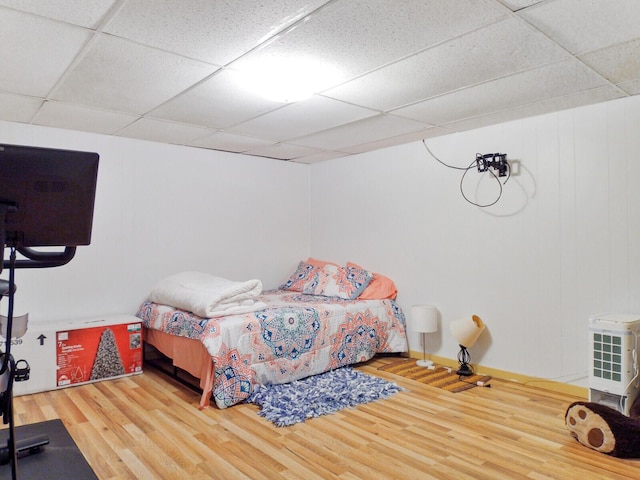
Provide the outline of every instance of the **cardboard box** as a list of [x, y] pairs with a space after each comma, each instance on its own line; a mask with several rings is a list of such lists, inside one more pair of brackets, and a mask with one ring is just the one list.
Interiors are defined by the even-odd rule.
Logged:
[[17, 375], [13, 388], [14, 395], [19, 395], [55, 389], [56, 385], [55, 342], [55, 330], [40, 330], [32, 327], [25, 335], [18, 339], [12, 339], [11, 353], [16, 362], [16, 367], [21, 370], [29, 368], [28, 379], [21, 380], [22, 375]]
[[29, 370], [28, 378], [18, 375], [14, 384], [14, 395], [21, 395], [45, 391], [141, 373], [142, 369], [142, 327], [140, 319], [132, 315], [120, 315], [83, 321], [46, 323], [30, 323], [25, 335], [19, 339], [13, 339], [11, 352], [19, 372], [28, 366]]

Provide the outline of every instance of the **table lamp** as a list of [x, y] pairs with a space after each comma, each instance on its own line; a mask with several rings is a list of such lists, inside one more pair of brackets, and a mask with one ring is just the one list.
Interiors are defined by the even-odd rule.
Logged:
[[471, 376], [473, 371], [469, 364], [470, 360], [468, 349], [472, 347], [485, 328], [483, 321], [476, 315], [462, 318], [451, 323], [450, 326], [453, 336], [459, 344], [461, 350], [458, 354], [459, 368], [456, 374], [464, 376]]
[[432, 361], [426, 359], [426, 333], [433, 333], [438, 331], [438, 312], [435, 306], [429, 305], [413, 305], [411, 308], [411, 319], [414, 330], [421, 333], [421, 339], [423, 347], [423, 359], [416, 361], [417, 366], [428, 367], [434, 364]]

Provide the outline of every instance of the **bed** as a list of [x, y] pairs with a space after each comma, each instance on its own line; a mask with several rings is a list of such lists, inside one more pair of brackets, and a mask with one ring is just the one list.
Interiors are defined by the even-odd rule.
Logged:
[[[171, 360], [174, 366], [197, 378], [201, 389], [200, 408], [209, 407], [211, 397], [219, 408], [226, 408], [246, 400], [258, 385], [281, 384], [344, 366], [369, 360], [378, 353], [404, 352], [408, 351], [404, 313], [392, 298], [343, 298], [333, 295], [317, 295], [318, 291], [336, 293], [324, 284], [322, 289], [307, 293], [287, 282], [283, 288], [261, 292], [251, 297], [253, 307], [241, 311], [208, 317], [196, 308], [188, 309], [159, 302], [153, 295], [139, 306], [137, 315], [142, 321], [145, 341]], [[299, 267], [292, 279], [300, 279]]]

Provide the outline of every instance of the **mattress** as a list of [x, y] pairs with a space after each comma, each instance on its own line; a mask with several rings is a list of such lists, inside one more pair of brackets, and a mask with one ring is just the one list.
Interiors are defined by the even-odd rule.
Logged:
[[[202, 406], [206, 406], [210, 393], [220, 409], [245, 401], [257, 385], [280, 384], [371, 359], [377, 353], [407, 352], [406, 324], [403, 312], [394, 300], [351, 300], [280, 290], [265, 291], [257, 298], [268, 307], [260, 311], [207, 319], [177, 308], [148, 301], [140, 306], [137, 315], [142, 321], [147, 337], [157, 343], [166, 342], [158, 350], [178, 362], [188, 366], [190, 373], [200, 379], [203, 392]], [[169, 336], [196, 341], [205, 348], [188, 353], [181, 352], [183, 348], [189, 349], [194, 342], [158, 340], [152, 330]]]

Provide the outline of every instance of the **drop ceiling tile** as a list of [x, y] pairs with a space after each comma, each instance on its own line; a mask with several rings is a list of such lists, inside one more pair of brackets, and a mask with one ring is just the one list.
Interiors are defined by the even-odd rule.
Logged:
[[75, 68], [63, 81], [52, 95], [54, 99], [131, 113], [143, 114], [176, 95], [184, 89], [210, 75], [217, 67], [137, 44], [115, 37], [102, 34], [86, 53]]
[[320, 148], [327, 150], [342, 151], [347, 148], [391, 137], [424, 129], [430, 125], [413, 120], [382, 114], [304, 137], [295, 140], [296, 144]]
[[453, 90], [568, 57], [568, 54], [533, 29], [517, 19], [509, 18], [496, 24], [480, 29], [364, 76], [323, 93], [327, 96], [376, 109], [387, 110], [415, 102]]
[[604, 86], [590, 90], [520, 106], [514, 108], [450, 123], [445, 125], [446, 128], [457, 131], [464, 131], [478, 128], [528, 117], [531, 117], [548, 113], [602, 102], [612, 100], [623, 97], [625, 95], [613, 86]]
[[640, 2], [636, 0], [617, 0], [613, 2], [609, 0], [556, 0], [541, 3], [517, 13], [524, 19], [530, 22], [551, 38], [574, 54], [578, 54], [602, 48], [638, 37], [640, 20]]
[[236, 74], [232, 69], [223, 69], [197, 86], [171, 100], [150, 112], [150, 116], [185, 123], [191, 123], [206, 126], [212, 128], [226, 128], [254, 117], [281, 106], [283, 104], [265, 99], [243, 89], [237, 79]]
[[233, 66], [244, 68], [252, 62], [285, 59], [312, 59], [329, 69], [335, 69], [335, 81], [340, 82], [421, 50], [446, 38], [451, 38], [484, 24], [494, 21], [508, 13], [507, 9], [492, 0], [405, 0], [401, 2], [391, 2], [387, 0], [338, 0], [330, 4], [284, 35], [279, 36], [262, 48], [250, 54]]
[[79, 1], [71, 2], [68, 0], [0, 0], [0, 5], [9, 7], [18, 10], [62, 21], [68, 23], [89, 28], [96, 28], [104, 16], [118, 0], [103, 0]]
[[118, 135], [128, 137], [158, 142], [184, 145], [188, 145], [195, 139], [203, 137], [211, 133], [209, 129], [187, 125], [146, 118], [141, 118], [118, 133]]
[[44, 101], [39, 98], [26, 96], [0, 93], [0, 120], [24, 123], [29, 123]]
[[619, 83], [640, 78], [640, 38], [632, 41], [619, 44], [606, 48], [585, 54], [579, 58], [614, 83]]
[[499, 0], [504, 4], [509, 7], [513, 11], [517, 11], [543, 1], [544, 0]]
[[310, 164], [317, 163], [338, 158], [341, 158], [347, 155], [346, 153], [342, 152], [326, 151], [321, 152], [299, 157], [292, 160], [296, 163]]
[[521, 105], [552, 98], [559, 97], [605, 85], [605, 80], [576, 59], [572, 58], [564, 61], [544, 66], [433, 98], [405, 108], [394, 110], [392, 114], [440, 125], [456, 120], [508, 109]]
[[227, 130], [231, 132], [277, 141], [299, 137], [371, 116], [377, 115], [379, 112], [319, 96], [314, 96], [307, 100], [290, 104], [261, 116], [240, 124]]
[[0, 65], [0, 91], [42, 97], [46, 97], [57, 81], [92, 36], [91, 31], [75, 26], [16, 11], [0, 8]]
[[631, 95], [636, 95], [640, 94], [640, 79], [635, 79], [637, 80], [633, 80], [625, 82], [620, 83], [618, 86], [627, 93]]
[[[63, 0], [0, 0], [0, 119], [109, 134], [239, 152], [310, 163], [413, 141], [425, 137], [640, 93], [640, 36], [637, 0], [401, 0], [275, 0], [271, 2], [241, 2], [230, 0], [93, 0], [83, 2]], [[307, 59], [319, 59], [326, 70], [339, 73], [307, 103], [289, 104], [265, 100], [243, 89], [234, 74], [254, 60], [269, 60], [269, 74], [281, 57], [295, 61], [298, 67]], [[570, 49], [575, 48], [582, 65], [572, 70], [566, 66], [577, 62]], [[555, 35], [564, 45], [549, 46]], [[329, 88], [337, 97], [325, 95]]]
[[326, 0], [280, 0], [276, 2], [246, 2], [234, 0], [153, 0], [129, 0], [105, 28], [105, 32], [131, 39], [141, 43], [218, 65], [225, 65], [271, 36], [287, 27], [328, 1]]
[[344, 148], [343, 151], [352, 154], [363, 153], [369, 151], [376, 150], [393, 146], [400, 145], [438, 136], [454, 133], [455, 131], [440, 127], [430, 127], [418, 131], [392, 137], [351, 147]]
[[267, 140], [259, 139], [247, 136], [233, 134], [225, 132], [217, 132], [198, 139], [191, 142], [191, 145], [201, 147], [240, 153], [269, 146], [275, 143]]
[[320, 153], [321, 149], [312, 148], [298, 145], [294, 145], [282, 143], [278, 143], [272, 145], [250, 150], [244, 153], [259, 156], [284, 160], [290, 160], [315, 154]]
[[46, 101], [34, 119], [32, 123], [40, 125], [49, 126], [60, 128], [106, 134], [114, 134], [126, 126], [134, 122], [138, 117], [133, 115], [106, 110], [86, 107], [79, 105], [72, 104], [53, 101]]

